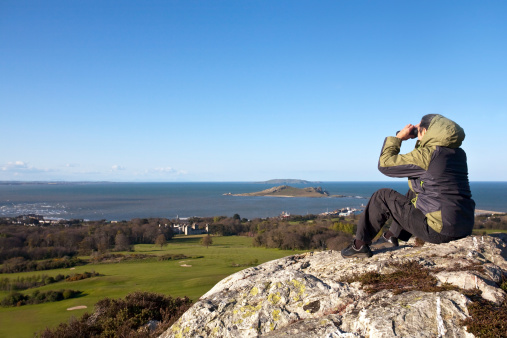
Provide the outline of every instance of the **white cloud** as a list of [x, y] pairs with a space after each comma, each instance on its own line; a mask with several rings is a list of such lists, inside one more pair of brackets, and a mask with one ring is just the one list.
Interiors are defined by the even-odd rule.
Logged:
[[0, 180], [31, 180], [36, 181], [55, 180], [74, 181], [89, 180], [93, 181], [102, 180], [118, 180], [123, 181], [138, 180], [155, 181], [176, 179], [188, 174], [186, 171], [176, 169], [170, 166], [163, 166], [148, 168], [137, 171], [133, 170], [128, 167], [118, 164], [111, 165], [110, 167], [102, 167], [100, 171], [95, 167], [91, 167], [70, 162], [61, 164], [56, 168], [38, 168], [25, 161], [12, 161], [10, 162], [0, 163]]
[[152, 169], [156, 172], [167, 173], [173, 173], [177, 171], [171, 167], [161, 167], [160, 168], [156, 168]]
[[113, 165], [111, 169], [112, 171], [116, 171], [125, 170], [125, 167], [118, 165]]
[[187, 171], [176, 169], [168, 166], [166, 167], [158, 167], [144, 170], [144, 171], [135, 172], [134, 175], [138, 179], [162, 179], [179, 176], [187, 174]]
[[187, 172], [183, 170], [178, 170], [171, 167], [160, 167], [158, 168], [154, 168], [153, 171], [160, 174], [170, 174], [173, 176], [179, 175], [183, 175], [187, 174]]
[[27, 164], [25, 162], [21, 161], [17, 161], [15, 162], [9, 162], [5, 165], [0, 168], [4, 171], [9, 171], [27, 168]]
[[7, 162], [4, 166], [0, 167], [1, 170], [5, 172], [13, 173], [14, 175], [18, 175], [22, 173], [38, 173], [47, 172], [51, 171], [47, 169], [42, 169], [31, 166], [27, 163], [22, 161], [17, 161], [13, 162]]

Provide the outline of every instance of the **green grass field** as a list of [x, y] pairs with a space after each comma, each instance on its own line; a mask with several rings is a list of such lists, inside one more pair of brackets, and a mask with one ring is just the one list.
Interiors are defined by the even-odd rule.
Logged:
[[[147, 291], [161, 293], [173, 296], [187, 296], [195, 301], [223, 278], [248, 266], [232, 266], [237, 264], [245, 265], [255, 260], [260, 264], [267, 261], [302, 252], [303, 251], [286, 251], [275, 249], [256, 248], [251, 246], [252, 238], [234, 236], [224, 237], [213, 237], [213, 245], [208, 248], [201, 246], [199, 242], [202, 236], [176, 236], [163, 248], [153, 245], [135, 245], [135, 252], [155, 255], [172, 254], [183, 254], [187, 256], [204, 256], [203, 258], [179, 260], [159, 261], [153, 258], [145, 260], [106, 264], [91, 264], [77, 267], [73, 270], [63, 269], [11, 274], [0, 274], [2, 278], [12, 278], [42, 274], [53, 276], [60, 274], [66, 275], [94, 270], [105, 276], [95, 277], [73, 282], [61, 282], [23, 291], [28, 294], [36, 290], [44, 291], [48, 290], [69, 289], [80, 290], [85, 294], [81, 297], [58, 302], [7, 308], [0, 306], [0, 337], [33, 337], [33, 334], [47, 327], [54, 327], [74, 316], [78, 319], [84, 312], [92, 312], [94, 304], [105, 297], [120, 298], [134, 291]], [[84, 305], [87, 309], [67, 311], [67, 308]], [[0, 291], [0, 299], [6, 296], [7, 292]], [[180, 265], [192, 265], [184, 268]]]

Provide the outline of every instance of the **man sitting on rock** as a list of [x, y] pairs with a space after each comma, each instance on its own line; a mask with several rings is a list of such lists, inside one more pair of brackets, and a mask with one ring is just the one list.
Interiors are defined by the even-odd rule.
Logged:
[[[465, 137], [464, 130], [456, 123], [440, 115], [430, 114], [424, 116], [418, 125], [407, 125], [394, 137], [386, 137], [380, 157], [378, 167], [383, 174], [392, 177], [408, 177], [409, 191], [405, 196], [391, 189], [380, 189], [373, 194], [360, 218], [354, 242], [340, 253], [344, 258], [361, 257], [369, 257], [373, 255], [370, 246], [375, 249], [398, 246], [398, 239], [406, 241], [413, 235], [427, 242], [438, 244], [462, 238], [471, 234], [473, 228], [475, 203], [471, 196], [469, 184], [466, 154], [460, 147]], [[399, 154], [402, 141], [418, 137], [414, 151], [406, 154]], [[391, 216], [393, 225], [374, 244], [370, 244]]]

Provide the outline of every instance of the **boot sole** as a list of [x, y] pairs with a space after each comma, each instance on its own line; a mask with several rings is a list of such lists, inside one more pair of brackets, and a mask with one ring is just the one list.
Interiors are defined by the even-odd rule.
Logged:
[[375, 250], [383, 249], [388, 248], [395, 248], [400, 246], [396, 246], [389, 243], [381, 243], [383, 244], [379, 244], [373, 245], [375, 244], [370, 245], [370, 249]]
[[355, 254], [347, 256], [345, 256], [342, 254], [341, 254], [343, 258], [347, 258], [345, 259], [352, 258], [369, 258], [373, 256], [373, 254], [367, 253], [355, 253]]

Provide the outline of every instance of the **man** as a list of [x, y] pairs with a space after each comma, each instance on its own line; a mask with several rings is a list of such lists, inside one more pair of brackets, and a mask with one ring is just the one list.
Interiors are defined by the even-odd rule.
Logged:
[[[373, 254], [370, 248], [371, 243], [388, 219], [392, 217], [392, 224], [389, 230], [385, 233], [371, 246], [375, 249], [386, 247], [398, 247], [398, 239], [406, 241], [413, 235], [427, 242], [439, 244], [462, 238], [471, 234], [474, 223], [475, 203], [471, 197], [469, 184], [466, 154], [460, 147], [465, 137], [463, 129], [456, 123], [440, 115], [430, 114], [424, 116], [418, 125], [407, 125], [394, 137], [386, 137], [380, 157], [378, 167], [383, 174], [392, 177], [408, 177], [409, 191], [405, 196], [391, 189], [382, 189], [375, 192], [372, 196], [360, 218], [354, 242], [340, 253], [344, 258], [361, 257], [371, 257]], [[418, 137], [414, 151], [406, 154], [399, 154], [402, 141]]]

